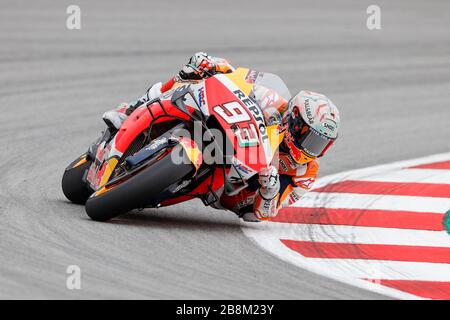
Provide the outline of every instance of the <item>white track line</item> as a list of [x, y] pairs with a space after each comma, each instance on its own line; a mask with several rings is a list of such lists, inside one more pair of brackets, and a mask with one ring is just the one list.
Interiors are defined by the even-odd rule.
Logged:
[[[429, 231], [405, 229], [382, 228], [376, 227], [362, 227], [334, 225], [306, 224], [278, 223], [269, 223], [260, 230], [262, 236], [272, 236], [278, 239], [286, 239], [300, 241], [325, 242], [329, 243], [364, 244], [399, 245], [408, 246], [418, 246], [441, 247], [450, 248], [450, 236], [444, 231]], [[256, 229], [252, 232], [257, 232]]]
[[416, 183], [445, 184], [450, 184], [450, 170], [426, 169], [405, 169], [403, 170], [398, 170], [381, 173], [359, 178], [358, 180], [362, 181], [385, 182], [412, 183]]
[[326, 269], [343, 275], [350, 274], [354, 277], [363, 279], [405, 280], [432, 281], [441, 281], [450, 282], [450, 264], [432, 264], [420, 262], [385, 261], [348, 259], [308, 259], [313, 264], [318, 267]]
[[[355, 277], [361, 279], [367, 278], [368, 279], [405, 280], [434, 281], [450, 281], [450, 264], [417, 262], [391, 261], [359, 259], [339, 259], [309, 258], [297, 255], [296, 263], [302, 260], [309, 264], [309, 266], [314, 267], [334, 273], [342, 277], [349, 276]], [[273, 244], [280, 244], [279, 238], [271, 235], [266, 238]], [[246, 234], [253, 238], [254, 234], [250, 233]]]
[[[244, 234], [257, 244], [282, 260], [288, 262], [308, 271], [340, 281], [347, 284], [367, 290], [373, 291], [384, 295], [401, 299], [423, 299], [423, 298], [398, 290], [366, 281], [354, 276], [351, 270], [347, 268], [341, 269], [337, 269], [338, 266], [335, 265], [335, 269], [320, 263], [315, 263], [314, 259], [307, 258], [290, 249], [283, 244], [279, 240], [269, 236], [263, 237], [258, 236], [254, 238], [254, 234], [251, 231], [251, 227], [250, 223], [241, 222], [243, 228]], [[378, 275], [375, 268], [374, 271], [370, 274], [374, 276]]]
[[318, 188], [331, 183], [346, 180], [358, 180], [368, 176], [382, 173], [391, 172], [397, 169], [403, 169], [414, 166], [450, 160], [450, 153], [442, 153], [444, 154], [439, 154], [416, 159], [396, 162], [388, 164], [379, 165], [371, 167], [347, 171], [335, 174], [320, 178], [315, 184], [313, 188]]
[[450, 208], [450, 198], [445, 198], [427, 197], [429, 198], [406, 196], [372, 195], [344, 193], [325, 193], [309, 192], [297, 202], [292, 205], [292, 207], [308, 207], [319, 208], [323, 207], [330, 208], [365, 209], [389, 210], [421, 212], [444, 213]]
[[[281, 223], [262, 223], [256, 227], [256, 224], [241, 222], [243, 233], [263, 248], [277, 257], [309, 271], [358, 287], [401, 299], [424, 299], [402, 291], [366, 281], [360, 278], [400, 280], [450, 281], [450, 264], [442, 264], [411, 262], [364, 260], [360, 259], [327, 259], [307, 258], [288, 248], [279, 240], [284, 234], [269, 235], [273, 224], [281, 224], [277, 232], [286, 232], [283, 228]], [[442, 198], [426, 198], [402, 196], [361, 195], [357, 194], [333, 193], [325, 194], [310, 192], [296, 206], [340, 208], [391, 210], [420, 212], [443, 213], [450, 209], [450, 199]], [[413, 176], [427, 183], [448, 183], [448, 170], [410, 169], [406, 169], [405, 174], [394, 171], [418, 165], [450, 160], [450, 152], [416, 159], [343, 172], [321, 178], [316, 183], [314, 187], [319, 188], [331, 183], [346, 180], [384, 181], [401, 182], [412, 182]], [[447, 246], [447, 241], [442, 238], [443, 232], [412, 230], [405, 233], [401, 229], [397, 229], [400, 233], [396, 243], [404, 243], [408, 240], [408, 245], [418, 244], [443, 243]], [[362, 227], [340, 226], [339, 236], [341, 241], [351, 241], [350, 230], [357, 235], [358, 239], [367, 243], [374, 243], [374, 238], [379, 238], [385, 231], [377, 231], [378, 235], [362, 235]], [[309, 226], [309, 232], [323, 240], [333, 237], [337, 226], [333, 226], [331, 230], [327, 230], [327, 226]], [[291, 233], [290, 237], [303, 237], [302, 232], [305, 228], [300, 226], [300, 230], [287, 230]], [[422, 235], [430, 235], [436, 242], [430, 240], [428, 236], [422, 239], [415, 238], [408, 239], [412, 234], [419, 236], [418, 231]], [[392, 242], [392, 233], [388, 241]], [[268, 228], [264, 233], [264, 226]], [[372, 228], [377, 230], [386, 228]], [[316, 230], [326, 230], [321, 232]]]

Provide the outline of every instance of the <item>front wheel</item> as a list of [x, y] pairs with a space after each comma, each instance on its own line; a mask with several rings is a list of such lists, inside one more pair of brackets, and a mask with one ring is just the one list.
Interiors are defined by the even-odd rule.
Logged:
[[[122, 182], [103, 187], [91, 196], [86, 203], [86, 213], [92, 219], [98, 221], [106, 221], [137, 208], [143, 208], [152, 200], [158, 199], [158, 197], [163, 191], [176, 182], [192, 174], [194, 170], [194, 166], [190, 163], [184, 162], [181, 164], [175, 164], [172, 160], [171, 153], [167, 153], [158, 161], [141, 170], [134, 176]], [[175, 147], [172, 152], [174, 152], [177, 147]]]
[[63, 192], [67, 199], [74, 203], [79, 204], [85, 204], [87, 200], [93, 191], [86, 183], [83, 179], [85, 172], [88, 170], [92, 163], [92, 161], [88, 160], [86, 154], [78, 158], [69, 165], [65, 170], [62, 180], [62, 188]]

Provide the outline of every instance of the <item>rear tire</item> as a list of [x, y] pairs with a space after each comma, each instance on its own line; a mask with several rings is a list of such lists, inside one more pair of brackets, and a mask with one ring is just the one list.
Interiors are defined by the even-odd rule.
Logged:
[[89, 168], [93, 161], [87, 161], [79, 166], [73, 167], [83, 158], [80, 157], [67, 167], [63, 175], [62, 182], [62, 188], [63, 192], [67, 199], [76, 204], [85, 204], [87, 200], [92, 193], [92, 189], [83, 181], [84, 174]]
[[178, 181], [184, 178], [193, 172], [194, 166], [190, 163], [174, 164], [171, 158], [171, 153], [169, 153], [160, 160], [139, 172], [134, 176], [105, 192], [98, 195], [94, 194], [86, 201], [86, 213], [92, 220], [99, 221], [106, 221], [137, 208], [142, 208], [149, 204], [150, 201], [156, 197], [169, 186]]

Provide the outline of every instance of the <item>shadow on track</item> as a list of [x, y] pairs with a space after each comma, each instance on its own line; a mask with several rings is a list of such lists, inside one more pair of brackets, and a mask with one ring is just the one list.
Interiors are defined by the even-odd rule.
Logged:
[[[232, 220], [228, 219], [224, 219], [222, 215], [214, 212], [209, 216], [205, 216], [204, 214], [188, 214], [185, 212], [180, 212], [175, 208], [166, 208], [163, 210], [155, 210], [133, 211], [111, 221], [111, 223], [128, 226], [144, 226], [161, 228], [166, 229], [181, 229], [195, 231], [202, 231], [206, 230], [213, 231], [226, 231], [237, 230], [239, 227], [239, 222], [237, 218]], [[215, 214], [218, 219], [211, 219]], [[229, 214], [232, 215], [231, 211]]]

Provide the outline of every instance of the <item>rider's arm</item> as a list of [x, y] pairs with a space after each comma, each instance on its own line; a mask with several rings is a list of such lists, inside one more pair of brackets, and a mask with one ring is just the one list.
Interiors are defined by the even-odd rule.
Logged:
[[226, 73], [233, 72], [234, 68], [225, 59], [211, 56], [203, 52], [197, 52], [191, 57], [186, 65], [184, 65], [177, 75], [173, 77], [163, 84], [161, 90], [161, 94], [169, 90], [173, 87], [175, 83], [185, 81], [199, 80], [207, 78], [212, 75], [220, 73]]
[[259, 220], [267, 220], [276, 215], [278, 211], [279, 204], [280, 186], [280, 181], [278, 172], [276, 168], [271, 165], [269, 168], [259, 173], [259, 177], [258, 181], [260, 185], [255, 197], [253, 208], [253, 212], [255, 217]]
[[225, 59], [209, 56], [208, 54], [201, 52], [197, 52], [191, 57], [186, 65], [181, 69], [177, 75], [171, 78], [163, 84], [159, 82], [152, 86], [144, 97], [138, 100], [138, 101], [150, 100], [170, 90], [178, 82], [197, 80], [203, 79], [208, 77], [211, 75], [219, 73], [228, 73], [233, 71], [234, 69]]
[[319, 166], [317, 161], [312, 161], [306, 165], [306, 168], [298, 168], [298, 175], [283, 174], [283, 173], [278, 176], [278, 183], [272, 187], [272, 190], [262, 187], [258, 191], [255, 198], [254, 207], [254, 215], [260, 220], [269, 220], [277, 215], [280, 208], [290, 205], [297, 201], [311, 189], [317, 177]]
[[299, 200], [299, 199], [311, 189], [316, 180], [318, 175], [319, 165], [317, 160], [309, 162], [306, 166], [306, 171], [301, 167], [297, 169], [297, 174], [291, 175], [280, 175], [280, 192], [279, 205], [283, 207], [288, 206]]

